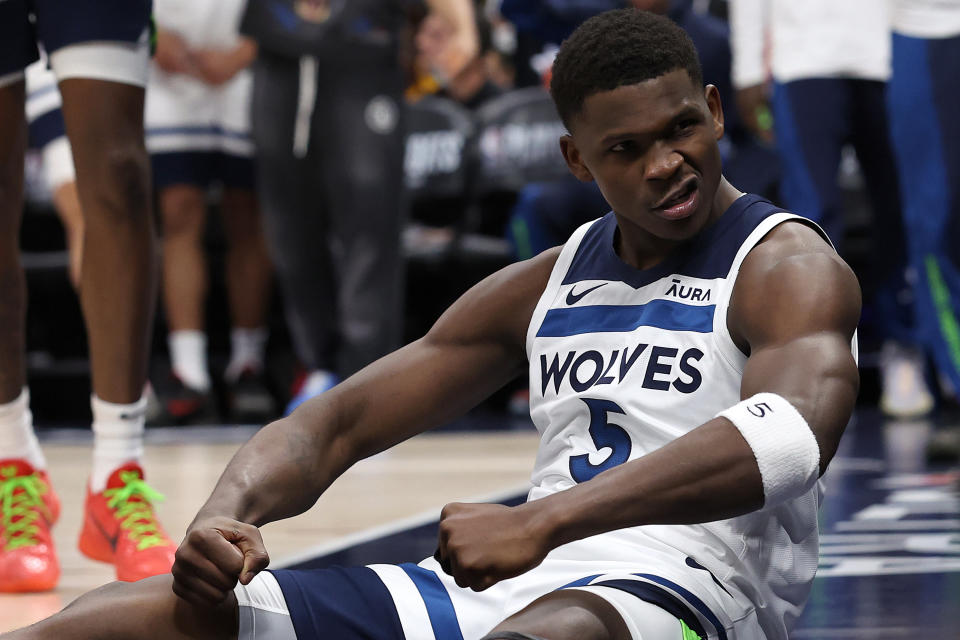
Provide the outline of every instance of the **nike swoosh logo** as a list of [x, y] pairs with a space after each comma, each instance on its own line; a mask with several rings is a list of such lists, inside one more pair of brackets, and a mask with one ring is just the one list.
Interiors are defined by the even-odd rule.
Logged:
[[115, 534], [111, 536], [103, 525], [98, 521], [96, 517], [91, 514], [91, 518], [95, 526], [107, 541], [110, 547], [114, 551], [116, 551], [118, 541], [120, 533], [119, 528]]
[[608, 283], [602, 283], [577, 294], [574, 291], [575, 286], [569, 291], [566, 297], [566, 304], [569, 306], [573, 305], [585, 296], [595, 290], [601, 287], [606, 285]]

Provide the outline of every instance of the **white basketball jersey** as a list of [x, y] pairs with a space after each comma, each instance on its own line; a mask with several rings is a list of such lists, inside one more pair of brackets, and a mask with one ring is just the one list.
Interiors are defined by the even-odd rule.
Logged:
[[[690, 243], [653, 268], [641, 271], [622, 262], [613, 250], [616, 219], [612, 213], [578, 229], [564, 246], [532, 318], [527, 337], [532, 418], [542, 437], [529, 498], [537, 499], [588, 480], [604, 470], [647, 454], [702, 424], [740, 400], [740, 385], [746, 357], [729, 337], [726, 320], [730, 297], [741, 263], [751, 249], [776, 225], [801, 217], [781, 211], [757, 196], [744, 195]], [[621, 545], [617, 552], [624, 562], [643, 562], [653, 554], [684, 554], [691, 569], [705, 568], [728, 589], [750, 602], [768, 640], [786, 638], [806, 599], [818, 564], [817, 515], [820, 487], [782, 505], [736, 518], [702, 524], [642, 526], [603, 534], [603, 545]]]

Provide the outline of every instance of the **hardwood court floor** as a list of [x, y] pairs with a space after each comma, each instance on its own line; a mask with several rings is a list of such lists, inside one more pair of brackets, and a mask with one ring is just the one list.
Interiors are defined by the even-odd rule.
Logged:
[[[535, 455], [537, 436], [533, 430], [522, 432], [424, 434], [357, 465], [336, 483], [306, 515], [265, 526], [262, 533], [273, 564], [285, 564], [303, 556], [319, 554], [330, 543], [401, 520], [427, 516], [437, 518], [444, 503], [460, 500], [496, 498], [525, 490]], [[112, 567], [83, 557], [75, 547], [80, 528], [86, 479], [90, 462], [89, 438], [84, 434], [70, 443], [43, 443], [52, 481], [63, 502], [61, 519], [53, 531], [62, 566], [61, 582], [54, 592], [39, 594], [0, 595], [0, 632], [24, 626], [58, 611], [82, 593], [114, 579]], [[149, 430], [145, 465], [148, 481], [167, 497], [158, 507], [161, 520], [176, 542], [208, 495], [231, 456], [253, 430], [225, 428], [221, 431]]]

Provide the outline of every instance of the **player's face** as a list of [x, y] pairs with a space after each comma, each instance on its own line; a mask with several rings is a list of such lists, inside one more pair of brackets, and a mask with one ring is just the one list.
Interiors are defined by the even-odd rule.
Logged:
[[713, 212], [713, 201], [721, 176], [721, 163], [717, 141], [723, 135], [723, 116], [716, 87], [697, 88], [685, 70], [676, 70], [654, 79], [589, 96], [572, 124], [573, 133], [560, 141], [571, 172], [582, 180], [595, 180], [604, 196], [617, 215], [624, 236], [636, 235], [641, 242], [661, 240], [682, 241], [693, 236], [722, 211]]

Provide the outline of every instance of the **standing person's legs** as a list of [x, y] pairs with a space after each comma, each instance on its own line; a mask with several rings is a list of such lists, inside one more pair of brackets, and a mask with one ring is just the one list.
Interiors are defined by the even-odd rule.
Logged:
[[884, 341], [881, 356], [882, 392], [880, 402], [883, 412], [896, 417], [914, 417], [929, 412], [933, 406], [933, 398], [924, 381], [925, 357], [916, 340], [912, 304], [902, 301], [908, 296], [906, 247], [898, 176], [890, 138], [886, 102], [886, 82], [851, 79], [852, 97], [852, 141], [862, 170], [873, 215], [873, 246], [883, 249], [872, 252], [873, 259], [865, 289], [872, 290], [869, 306], [873, 311], [875, 329]]
[[955, 390], [960, 388], [960, 261], [956, 239], [960, 223], [960, 124], [955, 115], [960, 109], [960, 93], [955, 80], [960, 71], [960, 37], [932, 40], [913, 38], [895, 34], [893, 38], [893, 74], [889, 87], [891, 135], [895, 147], [904, 205], [904, 216], [910, 263], [919, 278], [915, 288], [917, 321], [920, 337], [933, 356], [938, 372], [950, 382]]
[[[326, 215], [328, 193], [320, 185], [322, 147], [330, 143], [312, 130], [310, 114], [321, 105], [309, 106], [310, 97], [317, 98], [316, 70], [307, 63], [287, 60], [262, 53], [254, 67], [254, 87], [252, 105], [254, 139], [258, 155], [257, 182], [267, 243], [284, 299], [285, 314], [296, 354], [305, 367], [312, 372], [316, 385], [309, 378], [305, 387], [321, 391], [334, 384], [335, 352], [338, 341], [336, 323], [334, 275], [332, 271]], [[295, 140], [309, 140], [309, 144], [295, 149]], [[298, 394], [290, 405], [307, 399]], [[288, 405], [287, 413], [296, 407]]]
[[837, 174], [843, 145], [849, 137], [848, 92], [845, 79], [807, 79], [776, 85], [773, 100], [775, 134], [782, 165], [781, 197], [785, 206], [795, 213], [808, 217], [823, 226], [831, 240], [840, 248], [844, 232]]
[[24, 361], [25, 315], [26, 296], [24, 276], [20, 261], [19, 234], [23, 202], [24, 155], [26, 148], [26, 122], [24, 116], [25, 85], [22, 79], [0, 87], [0, 170], [0, 260], [0, 299], [4, 300], [0, 308], [0, 403], [5, 404], [13, 401], [20, 395], [26, 382]]
[[230, 306], [231, 328], [231, 358], [224, 372], [224, 379], [229, 389], [230, 411], [234, 419], [246, 421], [261, 421], [271, 418], [274, 412], [274, 401], [266, 385], [265, 364], [266, 343], [268, 338], [267, 317], [272, 286], [272, 265], [267, 251], [256, 193], [250, 188], [229, 187], [224, 190], [221, 205], [222, 216], [228, 244], [226, 260], [226, 280]]
[[[0, 301], [0, 396], [0, 489], [7, 496], [0, 505], [0, 592], [42, 591], [54, 588], [59, 578], [59, 566], [49, 528], [58, 517], [59, 504], [46, 476], [46, 462], [34, 432], [25, 375], [24, 355], [26, 296], [24, 276], [20, 261], [19, 238], [23, 190], [23, 163], [26, 141], [26, 122], [24, 116], [25, 85], [21, 77], [0, 86]], [[16, 515], [22, 527], [6, 529]]]
[[151, 502], [158, 496], [143, 480], [142, 459], [145, 401], [142, 397], [155, 292], [156, 262], [150, 206], [149, 163], [144, 144], [143, 106], [148, 50], [146, 26], [149, 18], [149, 2], [130, 2], [111, 15], [111, 21], [91, 22], [85, 7], [37, 2], [37, 19], [41, 37], [50, 52], [51, 66], [58, 77], [67, 132], [72, 147], [81, 204], [85, 219], [84, 253], [81, 278], [81, 305], [86, 322], [94, 392], [92, 399], [94, 442], [93, 467], [88, 488], [84, 524], [79, 543], [81, 551], [94, 559], [114, 563], [120, 579], [133, 580], [170, 570], [175, 547], [154, 517]]
[[[211, 382], [208, 370], [205, 307], [208, 290], [208, 276], [204, 242], [207, 205], [205, 188], [193, 182], [180, 182], [162, 186], [159, 190], [158, 202], [161, 209], [162, 229], [163, 300], [168, 329], [168, 347], [171, 360], [172, 383], [163, 394], [163, 402], [169, 418], [177, 422], [187, 421], [212, 410]], [[211, 154], [171, 153], [153, 157], [157, 177], [165, 175], [161, 167], [182, 162], [182, 174], [190, 173], [186, 168], [203, 163]]]
[[59, 565], [49, 530], [59, 513], [59, 504], [46, 476], [46, 463], [34, 432], [26, 383], [24, 351], [26, 291], [19, 249], [19, 233], [23, 202], [24, 157], [27, 133], [24, 109], [25, 97], [24, 69], [38, 57], [33, 30], [28, 19], [28, 4], [22, 0], [8, 0], [0, 4], [0, 301], [0, 461], [0, 491], [5, 497], [0, 503], [0, 592], [42, 591], [53, 588], [59, 579]]
[[338, 99], [328, 102], [325, 111], [328, 143], [324, 151], [324, 184], [330, 205], [330, 225], [338, 288], [337, 305], [340, 334], [338, 369], [345, 377], [398, 346], [401, 338], [404, 267], [401, 250], [401, 232], [405, 216], [403, 185], [403, 125], [399, 71], [385, 65], [353, 74], [322, 74], [323, 81], [337, 87]]

